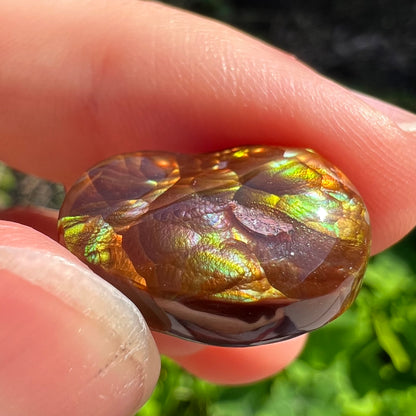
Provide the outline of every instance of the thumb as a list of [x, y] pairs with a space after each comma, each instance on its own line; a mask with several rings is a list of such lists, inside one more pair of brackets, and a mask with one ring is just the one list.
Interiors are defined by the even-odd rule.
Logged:
[[0, 311], [0, 406], [3, 413], [9, 416], [26, 414], [39, 415], [130, 415], [147, 400], [157, 380], [159, 372], [159, 356], [155, 344], [143, 319], [131, 303], [108, 284], [96, 276], [57, 243], [30, 228], [14, 223], [0, 221]]

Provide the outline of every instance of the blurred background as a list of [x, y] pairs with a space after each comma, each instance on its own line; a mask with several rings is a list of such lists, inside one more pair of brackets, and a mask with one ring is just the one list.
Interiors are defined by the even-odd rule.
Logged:
[[[416, 235], [415, 231], [397, 245], [373, 258], [366, 273], [364, 286], [354, 306], [334, 322], [313, 333], [301, 357], [287, 369], [273, 378], [245, 387], [225, 387], [213, 385], [194, 378], [168, 359], [164, 359], [160, 380], [152, 398], [137, 415], [144, 416], [267, 416], [272, 415], [295, 416], [369, 416], [416, 415]], [[166, 2], [225, 22], [292, 53], [322, 73], [350, 87], [367, 93], [416, 112], [416, 2], [404, 0], [334, 0], [317, 0], [308, 2], [284, 0], [177, 0]], [[15, 205], [37, 205], [59, 208], [64, 195], [62, 187], [13, 170], [0, 162], [0, 210]]]

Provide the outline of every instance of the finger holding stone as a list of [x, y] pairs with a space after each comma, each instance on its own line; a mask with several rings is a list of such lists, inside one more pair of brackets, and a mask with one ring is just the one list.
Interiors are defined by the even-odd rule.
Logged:
[[114, 288], [95, 275], [63, 248], [51, 240], [30, 228], [14, 223], [0, 221], [0, 332], [2, 341], [0, 345], [0, 408], [10, 416], [28, 413], [35, 415], [68, 415], [76, 413], [100, 415], [130, 415], [147, 400], [157, 380], [159, 372], [159, 354], [145, 322], [134, 306]]

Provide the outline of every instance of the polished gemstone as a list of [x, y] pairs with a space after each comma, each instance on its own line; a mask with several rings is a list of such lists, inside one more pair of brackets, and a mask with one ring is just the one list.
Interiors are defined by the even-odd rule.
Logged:
[[369, 256], [370, 230], [367, 211], [357, 191], [344, 174], [313, 151], [265, 146], [246, 146], [208, 154], [191, 155], [162, 152], [141, 152], [117, 156], [103, 162], [84, 173], [68, 193], [61, 209], [59, 224], [60, 241], [95, 271], [120, 289], [138, 306], [152, 329], [191, 340], [221, 346], [247, 346], [284, 340], [321, 327], [345, 311], [357, 295]]

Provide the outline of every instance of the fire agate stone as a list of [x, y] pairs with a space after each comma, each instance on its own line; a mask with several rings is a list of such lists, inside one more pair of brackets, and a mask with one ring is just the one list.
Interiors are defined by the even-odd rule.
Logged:
[[117, 156], [101, 163], [86, 172], [68, 192], [60, 213], [59, 230], [61, 242], [95, 271], [125, 293], [140, 308], [151, 329], [191, 340], [221, 346], [245, 346], [281, 341], [321, 327], [345, 311], [357, 295], [369, 255], [370, 231], [367, 211], [358, 193], [343, 173], [312, 151], [263, 146], [248, 146], [208, 154], [188, 155], [163, 152], [141, 152]]

